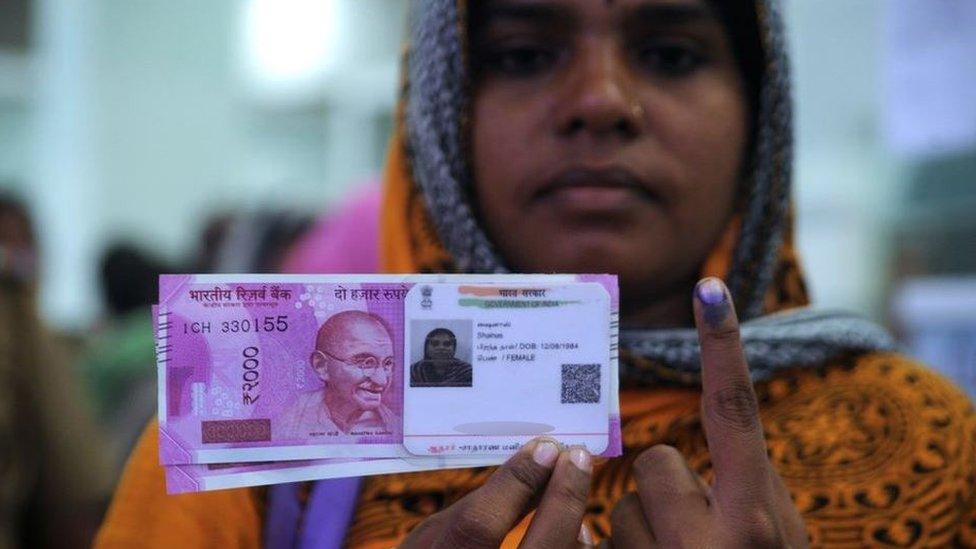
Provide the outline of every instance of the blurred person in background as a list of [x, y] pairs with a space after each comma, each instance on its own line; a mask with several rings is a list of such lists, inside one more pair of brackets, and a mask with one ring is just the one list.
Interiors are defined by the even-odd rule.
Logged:
[[976, 546], [976, 423], [971, 404], [958, 389], [923, 366], [892, 352], [892, 340], [882, 329], [852, 315], [812, 312], [792, 238], [791, 176], [792, 119], [788, 75], [778, 4], [771, 0], [490, 0], [474, 3], [436, 0], [415, 3], [400, 122], [388, 158], [380, 234], [380, 267], [386, 272], [614, 272], [621, 289], [621, 424], [624, 457], [600, 463], [539, 441], [501, 467], [381, 476], [167, 497], [157, 450], [157, 425], [151, 424], [134, 454], [98, 541], [105, 547], [129, 544], [292, 547], [457, 547], [524, 546], [571, 547], [604, 539], [614, 547]]
[[[112, 436], [111, 452], [118, 472], [139, 434], [156, 410], [156, 369], [151, 307], [158, 299], [158, 278], [160, 274], [181, 270], [170, 267], [147, 251], [133, 244], [116, 244], [105, 250], [100, 263], [101, 285], [108, 315], [107, 324], [90, 341], [82, 366], [97, 402], [100, 420]], [[200, 237], [200, 246], [193, 260], [194, 272], [276, 272], [287, 250], [310, 226], [309, 216], [289, 212], [259, 211], [252, 213], [217, 213], [206, 223]]]
[[212, 213], [205, 222], [200, 234], [197, 249], [190, 263], [191, 271], [197, 273], [210, 273], [219, 272], [217, 268], [218, 257], [221, 247], [227, 236], [230, 227], [233, 222], [234, 216], [228, 212]]
[[23, 281], [33, 283], [36, 272], [36, 263], [37, 257], [36, 240], [31, 219], [26, 206], [16, 197], [5, 192], [0, 192], [0, 251], [5, 271]]
[[287, 211], [266, 210], [218, 215], [207, 225], [202, 236], [202, 246], [196, 262], [203, 268], [197, 272], [230, 273], [267, 273], [280, 271], [288, 250], [308, 232], [312, 225], [312, 220], [309, 215]]
[[91, 540], [110, 490], [110, 483], [99, 437], [91, 421], [83, 387], [69, 368], [60, 347], [39, 320], [36, 301], [36, 250], [34, 233], [27, 209], [15, 198], [2, 194], [0, 201], [0, 538], [0, 547], [83, 547]]
[[107, 313], [106, 323], [92, 337], [81, 363], [82, 370], [88, 379], [97, 407], [99, 421], [112, 438], [110, 452], [117, 474], [145, 423], [154, 415], [156, 407], [156, 370], [155, 347], [150, 306], [158, 300], [158, 275], [171, 271], [161, 261], [136, 245], [119, 243], [108, 247], [100, 260], [100, 282]]

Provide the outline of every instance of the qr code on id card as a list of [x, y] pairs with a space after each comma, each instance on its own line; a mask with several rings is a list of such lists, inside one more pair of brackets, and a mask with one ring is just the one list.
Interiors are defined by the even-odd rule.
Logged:
[[598, 403], [600, 399], [600, 364], [562, 364], [562, 377], [561, 400], [562, 404], [583, 403]]

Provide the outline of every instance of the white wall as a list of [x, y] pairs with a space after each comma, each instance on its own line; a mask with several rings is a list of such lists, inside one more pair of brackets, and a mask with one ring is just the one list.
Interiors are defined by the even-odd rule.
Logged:
[[82, 326], [94, 318], [99, 300], [94, 278], [98, 255], [107, 241], [120, 236], [147, 243], [169, 255], [183, 249], [188, 234], [196, 230], [206, 203], [217, 202], [240, 179], [235, 173], [240, 150], [232, 64], [234, 3], [226, 0], [156, 2], [120, 0], [39, 1], [37, 11], [37, 62], [36, 144], [31, 184], [42, 238], [43, 304], [46, 313], [61, 326]]
[[[11, 143], [0, 156], [0, 174], [27, 172], [25, 189], [36, 209], [43, 247], [43, 307], [50, 320], [64, 327], [83, 327], [99, 313], [95, 271], [99, 252], [115, 237], [142, 242], [174, 259], [191, 251], [209, 212], [284, 205], [318, 212], [353, 183], [378, 171], [382, 160], [382, 119], [392, 109], [405, 4], [399, 0], [338, 0], [341, 35], [336, 53], [343, 59], [310, 93], [257, 95], [246, 85], [241, 68], [243, 0], [73, 0], [38, 0], [36, 61], [38, 77], [33, 119], [25, 130], [25, 114], [0, 109], [0, 145]], [[36, 129], [36, 147], [29, 147], [31, 128]], [[35, 151], [35, 156], [19, 154], [18, 147]]]
[[29, 165], [28, 152], [31, 121], [29, 107], [21, 103], [8, 102], [0, 101], [0, 185], [4, 188], [12, 188], [22, 192], [25, 185], [26, 174]]
[[31, 95], [33, 84], [29, 58], [21, 52], [6, 51], [0, 48], [0, 187], [7, 189], [12, 188], [22, 193], [25, 186], [30, 163], [29, 159], [31, 138]]
[[816, 304], [824, 306], [841, 307], [880, 316], [888, 258], [888, 227], [900, 194], [899, 162], [882, 147], [880, 101], [884, 13], [885, 0], [857, 0], [831, 1], [789, 0], [787, 4], [787, 20], [795, 79], [794, 88], [797, 108], [796, 129], [797, 150], [795, 180], [799, 222], [798, 239]]

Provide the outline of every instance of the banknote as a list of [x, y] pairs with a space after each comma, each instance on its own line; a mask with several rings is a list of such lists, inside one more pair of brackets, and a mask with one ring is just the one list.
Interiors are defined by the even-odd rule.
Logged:
[[505, 461], [505, 456], [481, 456], [477, 457], [413, 457], [391, 458], [342, 458], [269, 462], [263, 463], [209, 464], [170, 465], [164, 468], [168, 494], [189, 493], [336, 478], [476, 467], [498, 465]]
[[[608, 457], [620, 454], [616, 345], [618, 306], [616, 278], [611, 275], [165, 275], [160, 278], [160, 301], [156, 310], [159, 389], [160, 458], [163, 465], [217, 464], [259, 462], [260, 473], [288, 467], [271, 461], [395, 458], [360, 469], [406, 466], [422, 467], [425, 455], [431, 469], [444, 465], [443, 458], [480, 458], [509, 455], [534, 436], [546, 435]], [[344, 462], [316, 463], [336, 471], [354, 467]]]

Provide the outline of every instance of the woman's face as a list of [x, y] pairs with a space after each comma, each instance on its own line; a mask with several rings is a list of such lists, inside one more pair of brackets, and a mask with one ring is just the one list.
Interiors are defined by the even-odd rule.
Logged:
[[456, 349], [456, 341], [452, 336], [446, 333], [440, 332], [427, 336], [425, 358], [444, 360], [454, 358]]
[[471, 37], [474, 80], [472, 139], [476, 203], [489, 235], [515, 272], [616, 272], [628, 300], [654, 300], [694, 283], [701, 265], [730, 220], [748, 132], [746, 100], [743, 81], [722, 23], [704, 0], [484, 0], [473, 5]]

